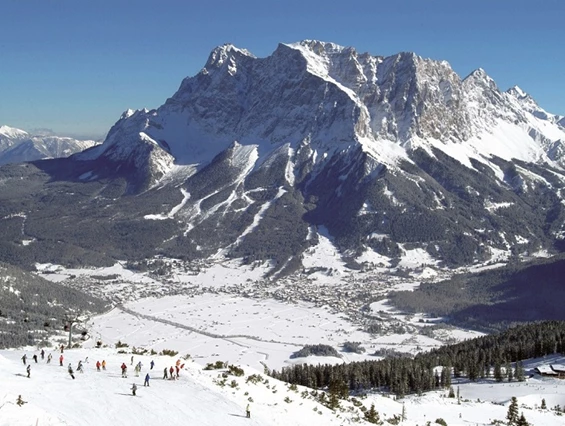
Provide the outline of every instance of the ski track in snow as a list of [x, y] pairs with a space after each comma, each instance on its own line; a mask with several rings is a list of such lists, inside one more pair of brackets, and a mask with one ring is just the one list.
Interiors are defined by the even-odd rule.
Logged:
[[176, 206], [172, 208], [170, 212], [166, 215], [156, 214], [158, 215], [148, 215], [144, 216], [145, 219], [154, 220], [159, 220], [172, 219], [184, 206], [190, 198], [190, 193], [185, 190], [181, 188], [180, 190], [183, 196], [182, 201]]
[[243, 240], [245, 236], [252, 232], [256, 229], [266, 212], [276, 200], [283, 196], [286, 191], [283, 187], [280, 187], [277, 193], [273, 199], [264, 203], [254, 217], [252, 222], [241, 234], [235, 241], [224, 249], [220, 249], [215, 257], [221, 256], [226, 253], [228, 253], [230, 249], [239, 245]]

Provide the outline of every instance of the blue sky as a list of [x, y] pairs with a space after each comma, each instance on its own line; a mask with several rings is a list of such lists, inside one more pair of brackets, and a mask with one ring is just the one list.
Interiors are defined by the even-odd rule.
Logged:
[[330, 41], [376, 55], [388, 55], [403, 51], [412, 51], [421, 56], [447, 61], [462, 78], [478, 67], [485, 69], [503, 91], [516, 84], [533, 96], [544, 109], [565, 116], [565, 0], [478, 0], [465, 2], [458, 0], [337, 1], [301, 0], [272, 1], [268, 0], [192, 1], [153, 0], [0, 0], [0, 123], [28, 130], [35, 128], [50, 128], [61, 134], [103, 136], [126, 108], [156, 108], [175, 92], [184, 77], [196, 74], [204, 65], [211, 50], [216, 46], [228, 42], [247, 49], [260, 58], [270, 55], [280, 41], [287, 43], [307, 39]]

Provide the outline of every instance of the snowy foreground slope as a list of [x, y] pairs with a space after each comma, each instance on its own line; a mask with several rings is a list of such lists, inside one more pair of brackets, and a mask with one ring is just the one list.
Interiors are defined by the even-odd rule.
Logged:
[[[303, 393], [306, 388], [291, 389], [285, 384], [263, 376], [263, 380], [256, 383], [246, 382], [247, 376], [259, 373], [244, 367], [245, 373], [242, 377], [228, 376], [225, 387], [218, 384], [221, 372], [217, 370], [205, 371], [195, 362], [188, 360], [177, 381], [162, 380], [162, 369], [175, 364], [177, 357], [161, 356], [134, 356], [134, 364], [141, 360], [143, 367], [141, 375], [137, 377], [130, 371], [127, 378], [121, 378], [119, 366], [125, 361], [131, 371], [130, 354], [120, 354], [109, 348], [74, 349], [65, 351], [64, 367], [58, 365], [59, 352], [53, 351], [54, 358], [50, 365], [41, 360], [36, 364], [31, 359], [33, 348], [0, 351], [0, 426], [36, 425], [41, 426], [66, 425], [94, 425], [98, 426], [125, 425], [324, 425], [368, 424], [362, 418], [360, 410], [348, 401], [341, 401], [341, 409], [331, 411]], [[382, 421], [400, 416], [404, 408], [406, 419], [402, 424], [412, 426], [443, 418], [449, 425], [488, 424], [505, 418], [510, 398], [516, 396], [522, 412], [531, 424], [552, 426], [564, 424], [564, 419], [551, 409], [556, 405], [565, 405], [565, 380], [533, 378], [523, 383], [453, 383], [460, 389], [461, 403], [454, 398], [447, 398], [445, 390], [397, 400], [379, 393], [357, 398], [366, 408], [374, 403]], [[74, 366], [88, 357], [84, 374], [77, 373], [74, 381], [67, 372], [69, 362]], [[26, 379], [25, 368], [20, 358], [26, 352], [31, 363], [31, 377]], [[525, 364], [527, 368], [560, 361], [554, 357]], [[106, 371], [96, 372], [95, 361], [105, 359], [108, 365]], [[143, 378], [148, 370], [152, 376], [149, 387], [143, 387]], [[251, 419], [245, 418], [245, 408], [251, 398]], [[15, 404], [18, 394], [27, 403], [20, 407]], [[137, 397], [131, 395], [132, 382], [138, 385]], [[546, 401], [548, 410], [539, 409], [543, 397]], [[149, 365], [151, 358], [155, 361], [155, 368], [150, 372]], [[237, 381], [237, 386], [230, 387], [231, 380]]]
[[[213, 382], [219, 376], [219, 371], [203, 371], [201, 367], [188, 360], [177, 381], [163, 380], [163, 368], [173, 366], [177, 358], [162, 356], [153, 357], [156, 363], [149, 388], [143, 386], [143, 379], [149, 369], [150, 357], [135, 356], [135, 362], [141, 361], [144, 365], [141, 376], [137, 377], [130, 371], [127, 379], [121, 377], [120, 364], [126, 362], [130, 370], [130, 355], [118, 354], [114, 350], [104, 349], [77, 349], [64, 352], [65, 359], [63, 368], [58, 365], [59, 352], [53, 352], [54, 358], [50, 365], [40, 360], [38, 364], [32, 363], [31, 379], [26, 378], [25, 369], [20, 358], [25, 351], [0, 351], [0, 426], [30, 425], [138, 425], [185, 425], [189, 424], [206, 425], [261, 425], [316, 424], [322, 416], [324, 424], [343, 424], [329, 410], [313, 402], [305, 401], [303, 405], [282, 402], [286, 393], [284, 384], [273, 381], [271, 389], [261, 384], [245, 384], [245, 377], [229, 377], [239, 383], [237, 388], [221, 387]], [[77, 362], [89, 358], [84, 374], [77, 373], [73, 381], [67, 372], [67, 366], [70, 362], [76, 369]], [[97, 372], [95, 367], [96, 359], [107, 361], [107, 371]], [[252, 419], [245, 418], [245, 410], [249, 397], [254, 398], [251, 403]], [[19, 394], [27, 403], [22, 408], [14, 404]], [[137, 396], [133, 397], [130, 389], [134, 382], [138, 387]], [[312, 409], [315, 405], [324, 413], [320, 415]], [[273, 393], [276, 387], [281, 394]], [[293, 392], [293, 400], [299, 396]]]

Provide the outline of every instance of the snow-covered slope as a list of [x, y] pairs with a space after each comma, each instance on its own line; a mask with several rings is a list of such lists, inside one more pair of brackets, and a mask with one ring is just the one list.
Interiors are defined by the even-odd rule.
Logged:
[[[190, 360], [181, 359], [183, 367], [177, 380], [163, 380], [163, 370], [175, 365], [177, 357], [161, 356], [134, 355], [134, 364], [143, 363], [140, 377], [135, 376], [130, 354], [120, 354], [111, 349], [80, 349], [65, 351], [63, 366], [59, 366], [59, 353], [48, 349], [46, 357], [50, 352], [54, 357], [49, 365], [44, 359], [34, 364], [28, 351], [28, 359], [31, 363], [31, 376], [27, 379], [21, 351], [0, 351], [0, 377], [2, 381], [0, 392], [0, 426], [13, 426], [33, 424], [48, 426], [71, 425], [75, 426], [92, 425], [102, 426], [125, 425], [149, 426], [160, 425], [192, 424], [212, 426], [227, 425], [312, 425], [321, 423], [329, 425], [352, 424], [353, 413], [340, 416], [311, 399], [301, 398], [299, 392], [291, 391], [285, 383], [270, 379], [270, 383], [254, 382], [245, 381], [251, 374], [262, 375], [263, 373], [244, 367], [245, 375], [240, 377], [230, 375], [223, 386], [221, 374], [227, 370], [204, 371], [202, 367]], [[121, 378], [120, 366], [124, 361], [128, 368], [128, 378]], [[95, 363], [104, 360], [107, 364], [106, 370], [96, 371]], [[75, 372], [79, 360], [84, 362], [84, 373]], [[66, 370], [69, 363], [75, 371], [74, 381]], [[22, 406], [15, 405], [19, 394], [26, 403]], [[149, 387], [143, 387], [145, 376], [150, 373]], [[137, 387], [136, 397], [132, 395], [131, 387], [134, 382]], [[251, 418], [246, 418], [247, 404], [250, 408]], [[151, 359], [156, 363], [153, 370], [149, 368]]]
[[30, 137], [28, 133], [22, 130], [14, 128], [4, 125], [0, 126], [0, 153], [12, 147], [22, 141]]
[[[489, 379], [476, 383], [460, 380], [457, 384], [457, 391], [461, 398], [447, 398], [447, 390], [409, 396], [399, 400], [388, 395], [377, 392], [347, 400], [340, 400], [340, 408], [332, 411], [316, 401], [312, 394], [313, 390], [299, 386], [295, 389], [284, 383], [266, 376], [262, 373], [242, 365], [245, 375], [238, 377], [227, 373], [226, 369], [206, 371], [199, 365], [191, 360], [180, 359], [184, 365], [177, 380], [163, 380], [163, 369], [174, 366], [178, 358], [160, 355], [133, 355], [134, 364], [142, 363], [141, 375], [135, 376], [129, 348], [121, 353], [114, 349], [104, 348], [65, 349], [63, 366], [59, 366], [59, 352], [47, 347], [46, 358], [51, 352], [53, 359], [50, 364], [40, 358], [35, 364], [30, 357], [40, 352], [34, 348], [0, 351], [0, 426], [20, 426], [29, 425], [60, 426], [64, 425], [83, 426], [92, 425], [101, 426], [130, 425], [143, 426], [189, 424], [210, 426], [231, 425], [292, 426], [331, 425], [370, 425], [364, 419], [362, 407], [366, 410], [373, 404], [384, 424], [397, 424], [400, 417], [404, 415], [403, 425], [410, 426], [422, 425], [440, 418], [450, 425], [486, 425], [504, 421], [512, 397], [517, 397], [520, 412], [533, 425], [555, 426], [563, 424], [562, 415], [554, 410], [557, 406], [561, 407], [565, 391], [562, 380], [536, 377], [525, 382], [499, 383]], [[525, 363], [528, 370], [555, 362], [555, 359], [539, 359]], [[26, 377], [25, 367], [20, 359], [25, 352], [31, 364], [30, 378]], [[121, 378], [120, 366], [124, 362], [128, 368], [128, 378]], [[96, 371], [95, 362], [106, 360], [106, 370]], [[83, 361], [84, 373], [75, 372], [79, 361]], [[145, 374], [150, 374], [149, 387], [143, 387]], [[66, 372], [69, 363], [74, 371], [75, 380]], [[131, 387], [135, 383], [137, 387], [136, 396], [132, 395]], [[19, 395], [24, 402], [20, 407], [16, 403]], [[251, 418], [246, 418], [246, 409], [249, 404]], [[542, 399], [548, 407], [541, 410]], [[155, 367], [150, 369], [151, 360], [155, 361]]]

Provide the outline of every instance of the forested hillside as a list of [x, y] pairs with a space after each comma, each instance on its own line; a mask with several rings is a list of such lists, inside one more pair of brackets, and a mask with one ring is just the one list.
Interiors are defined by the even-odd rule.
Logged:
[[0, 263], [0, 348], [16, 347], [26, 345], [38, 345], [51, 334], [62, 331], [65, 325], [64, 320], [67, 316], [87, 315], [102, 312], [108, 307], [106, 302], [76, 290], [41, 278], [10, 265]]
[[565, 298], [565, 258], [561, 257], [535, 261], [525, 266], [517, 264], [489, 270], [476, 274], [458, 275], [446, 281], [435, 283], [423, 283], [413, 291], [392, 292], [389, 296], [390, 303], [404, 312], [424, 312], [434, 316], [447, 317], [451, 323], [460, 326], [488, 331], [501, 330], [516, 323], [545, 320], [565, 320], [565, 310], [562, 305]]
[[521, 360], [555, 354], [565, 354], [565, 321], [548, 321], [514, 327], [502, 333], [485, 336], [460, 343], [442, 347], [413, 357], [391, 357], [377, 361], [354, 362], [335, 365], [297, 365], [270, 372], [272, 377], [291, 383], [316, 388], [327, 388], [332, 392], [345, 393], [349, 391], [362, 391], [372, 389], [386, 390], [400, 396], [412, 393], [419, 393], [450, 386], [452, 377], [464, 376], [474, 381], [480, 378], [491, 377], [498, 381], [507, 380], [524, 381], [525, 375]]

